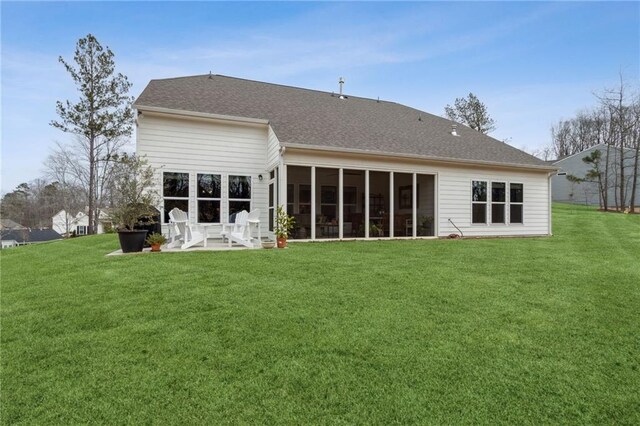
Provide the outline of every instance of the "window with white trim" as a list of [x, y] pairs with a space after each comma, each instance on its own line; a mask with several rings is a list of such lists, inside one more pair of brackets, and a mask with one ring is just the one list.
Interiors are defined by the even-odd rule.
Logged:
[[523, 223], [523, 183], [510, 183], [510, 219], [509, 223], [519, 224]]
[[164, 223], [169, 223], [169, 212], [174, 208], [178, 208], [188, 213], [189, 207], [189, 173], [179, 172], [163, 172], [163, 193], [164, 213], [163, 217]]
[[472, 224], [487, 224], [487, 181], [472, 181]]
[[506, 224], [506, 182], [491, 182], [491, 224]]
[[229, 215], [239, 212], [243, 210], [250, 211], [251, 209], [251, 176], [244, 176], [230, 175], [228, 178], [228, 197]]
[[197, 205], [198, 223], [220, 223], [221, 191], [221, 175], [217, 174], [197, 174]]
[[76, 235], [87, 235], [88, 231], [87, 233], [88, 227], [86, 226], [78, 225], [76, 228]]

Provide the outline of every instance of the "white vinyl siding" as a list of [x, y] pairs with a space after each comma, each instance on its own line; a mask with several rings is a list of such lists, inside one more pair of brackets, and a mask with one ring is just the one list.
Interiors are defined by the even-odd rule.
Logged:
[[277, 166], [279, 162], [280, 143], [273, 129], [269, 125], [268, 132], [267, 150], [266, 157], [266, 169], [271, 170]]
[[[221, 176], [221, 186], [223, 193], [220, 216], [223, 222], [228, 218], [228, 206], [226, 190], [229, 175], [251, 176], [252, 185], [252, 207], [261, 209], [261, 221], [267, 222], [267, 199], [268, 179], [259, 180], [257, 176], [267, 174], [266, 162], [268, 125], [244, 123], [234, 123], [211, 119], [179, 117], [165, 114], [143, 112], [138, 118], [137, 137], [137, 154], [146, 157], [152, 167], [156, 170], [159, 194], [162, 193], [162, 173], [165, 171], [189, 173], [190, 184], [189, 215], [191, 222], [196, 223], [197, 201], [197, 174], [216, 174]], [[210, 231], [213, 236], [215, 231]]]

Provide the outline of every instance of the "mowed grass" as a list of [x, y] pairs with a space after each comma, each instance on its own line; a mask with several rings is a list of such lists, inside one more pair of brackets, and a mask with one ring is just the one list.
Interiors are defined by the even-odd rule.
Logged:
[[560, 205], [554, 206], [554, 238], [320, 243], [292, 244], [288, 250], [178, 253], [104, 257], [119, 246], [114, 235], [91, 237], [3, 251], [1, 261], [1, 423], [32, 423], [277, 424], [507, 423], [640, 424], [640, 216], [601, 213], [580, 207]]

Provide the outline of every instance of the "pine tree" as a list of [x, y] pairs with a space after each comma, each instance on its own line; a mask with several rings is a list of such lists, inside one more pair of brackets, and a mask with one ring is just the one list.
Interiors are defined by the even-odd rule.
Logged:
[[[132, 134], [134, 114], [132, 107], [133, 98], [127, 95], [131, 85], [126, 76], [115, 72], [114, 54], [108, 47], [104, 48], [93, 35], [89, 34], [77, 42], [73, 65], [59, 57], [59, 61], [71, 76], [80, 94], [79, 100], [74, 103], [68, 100], [64, 102], [57, 101], [56, 111], [61, 120], [51, 122], [51, 125], [65, 132], [77, 135], [82, 144], [87, 157], [87, 180], [89, 227], [89, 233], [95, 233], [97, 221], [98, 188], [101, 173], [107, 173], [107, 167], [100, 168], [100, 162], [110, 162], [109, 156], [102, 158], [105, 148]], [[108, 153], [113, 149], [106, 149]]]

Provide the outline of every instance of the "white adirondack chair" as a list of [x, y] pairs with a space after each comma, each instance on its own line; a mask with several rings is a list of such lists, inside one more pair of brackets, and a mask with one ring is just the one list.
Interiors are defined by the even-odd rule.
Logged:
[[199, 243], [204, 242], [206, 247], [206, 240], [204, 234], [193, 229], [189, 222], [187, 213], [177, 208], [173, 208], [169, 213], [170, 223], [174, 228], [175, 232], [169, 247], [175, 247], [179, 245], [183, 250], [191, 247]]
[[235, 242], [247, 247], [253, 248], [252, 237], [251, 239], [248, 219], [249, 213], [245, 210], [244, 210], [236, 214], [235, 218], [235, 222], [232, 229], [227, 235], [229, 247], [231, 247], [233, 242]]

